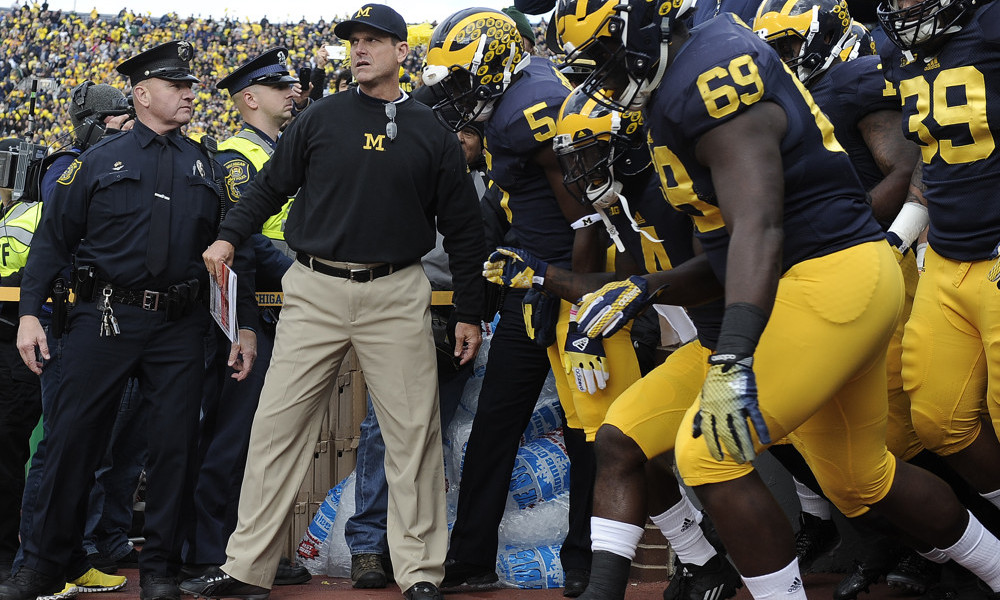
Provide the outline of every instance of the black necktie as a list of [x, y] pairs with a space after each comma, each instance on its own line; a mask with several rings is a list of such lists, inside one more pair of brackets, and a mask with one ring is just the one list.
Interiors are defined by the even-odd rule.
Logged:
[[173, 169], [172, 156], [169, 143], [164, 136], [156, 136], [155, 141], [159, 146], [159, 151], [153, 201], [150, 219], [150, 225], [146, 261], [146, 265], [152, 275], [157, 276], [163, 272], [167, 264], [167, 251], [169, 240], [170, 202], [172, 191], [172, 181]]

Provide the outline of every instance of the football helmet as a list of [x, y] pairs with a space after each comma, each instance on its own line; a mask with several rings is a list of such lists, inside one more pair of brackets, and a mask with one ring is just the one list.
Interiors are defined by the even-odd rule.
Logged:
[[856, 39], [852, 46], [844, 49], [841, 53], [841, 57], [842, 61], [846, 62], [862, 56], [874, 55], [878, 54], [874, 40], [869, 30], [862, 24], [852, 19], [851, 29], [851, 33]]
[[645, 147], [645, 133], [641, 111], [622, 112], [608, 108], [590, 97], [579, 86], [566, 99], [561, 106], [553, 140], [553, 147], [562, 168], [564, 184], [571, 193], [583, 203], [604, 208], [617, 200], [616, 194], [608, 194], [614, 183], [613, 165], [620, 164], [627, 174], [635, 174], [650, 164], [649, 152]]
[[[422, 77], [424, 84], [436, 87], [441, 98], [433, 107], [436, 113], [452, 130], [457, 132], [473, 121], [487, 119], [496, 100], [504, 93], [511, 83], [513, 75], [528, 64], [528, 56], [524, 51], [521, 37], [512, 18], [499, 11], [486, 8], [468, 8], [459, 11], [446, 18], [434, 31], [429, 42]], [[442, 118], [443, 110], [450, 107], [458, 116], [458, 121]]]
[[753, 23], [753, 30], [775, 48], [786, 65], [797, 74], [801, 82], [807, 86], [830, 67], [845, 49], [851, 48], [857, 38], [851, 33], [852, 20], [845, 0], [765, 0], [759, 8]]
[[888, 38], [903, 51], [911, 51], [921, 48], [932, 49], [950, 35], [960, 30], [968, 22], [977, 6], [990, 0], [924, 0], [908, 8], [900, 8], [900, 0], [883, 0], [877, 7], [877, 17]]
[[687, 14], [696, 5], [694, 0], [558, 0], [555, 13], [556, 30], [570, 63], [585, 57], [595, 62], [595, 69], [583, 84], [585, 93], [609, 108], [621, 111], [639, 110], [661, 81], [666, 66], [673, 24]]

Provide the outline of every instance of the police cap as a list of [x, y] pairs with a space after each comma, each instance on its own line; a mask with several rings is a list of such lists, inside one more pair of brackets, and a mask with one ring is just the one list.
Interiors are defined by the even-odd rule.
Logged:
[[347, 40], [356, 25], [364, 25], [390, 34], [402, 41], [407, 40], [408, 34], [406, 22], [400, 14], [390, 7], [383, 4], [370, 3], [364, 5], [355, 13], [351, 19], [338, 23], [334, 30], [335, 35], [342, 40]]
[[251, 85], [257, 84], [268, 85], [291, 84], [298, 82], [296, 78], [291, 76], [286, 63], [288, 55], [287, 49], [283, 47], [277, 47], [266, 51], [258, 56], [246, 62], [216, 84], [217, 89], [226, 89], [232, 95]]
[[192, 74], [189, 64], [193, 57], [194, 53], [192, 45], [186, 41], [171, 41], [145, 51], [128, 59], [117, 66], [116, 70], [123, 75], [127, 76], [133, 86], [148, 78], [156, 78], [174, 81], [182, 81], [199, 82], [200, 80]]

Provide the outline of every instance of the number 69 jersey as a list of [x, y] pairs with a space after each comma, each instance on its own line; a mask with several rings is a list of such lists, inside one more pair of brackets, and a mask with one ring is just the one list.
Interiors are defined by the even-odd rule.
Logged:
[[938, 254], [957, 261], [975, 261], [987, 259], [1000, 237], [1000, 152], [996, 149], [1000, 130], [1000, 3], [983, 4], [963, 28], [949, 37], [935, 56], [915, 54], [911, 62], [895, 45], [888, 43], [881, 48], [885, 78], [897, 86], [902, 104], [904, 134], [921, 147], [923, 164], [922, 177], [930, 216], [929, 243]]
[[664, 195], [675, 208], [691, 216], [708, 258], [720, 279], [724, 279], [728, 238], [709, 171], [695, 156], [695, 146], [701, 135], [743, 113], [759, 102], [772, 102], [781, 106], [787, 117], [787, 130], [781, 144], [784, 179], [784, 227], [783, 271], [802, 261], [884, 237], [865, 201], [865, 193], [847, 154], [835, 138], [832, 125], [815, 104], [808, 92], [766, 43], [731, 15], [725, 14], [692, 29], [690, 38], [680, 49], [647, 108], [652, 160], [659, 174]]
[[544, 171], [531, 158], [543, 147], [552, 145], [559, 109], [572, 89], [563, 75], [546, 59], [532, 55], [529, 63], [497, 102], [485, 128], [485, 156], [492, 180], [502, 193], [500, 203], [521, 246], [541, 259], [561, 267], [570, 268], [574, 233], [559, 207]]

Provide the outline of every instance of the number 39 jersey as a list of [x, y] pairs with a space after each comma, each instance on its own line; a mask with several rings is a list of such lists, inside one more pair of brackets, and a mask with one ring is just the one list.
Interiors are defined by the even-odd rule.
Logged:
[[666, 198], [676, 208], [691, 215], [707, 256], [720, 279], [724, 279], [728, 237], [720, 211], [709, 169], [697, 161], [694, 147], [702, 134], [740, 115], [759, 102], [772, 102], [782, 107], [787, 117], [787, 130], [781, 144], [785, 192], [783, 222], [784, 238], [782, 271], [807, 259], [819, 257], [865, 242], [884, 238], [866, 203], [864, 191], [845, 151], [835, 138], [832, 125], [815, 104], [807, 91], [766, 43], [731, 15], [724, 14], [695, 28], [670, 65], [647, 110], [652, 157]]
[[571, 89], [565, 78], [544, 58], [532, 56], [519, 78], [503, 93], [485, 127], [485, 156], [492, 180], [501, 191], [501, 205], [514, 233], [523, 248], [545, 261], [567, 268], [571, 265], [573, 231], [560, 209], [544, 171], [530, 159], [544, 146], [551, 146], [559, 110]]
[[952, 35], [934, 57], [915, 54], [912, 62], [892, 43], [882, 46], [882, 60], [886, 79], [897, 86], [902, 104], [904, 133], [921, 147], [923, 166], [922, 177], [930, 217], [929, 242], [937, 253], [953, 260], [974, 261], [987, 259], [1000, 239], [1000, 152], [997, 147], [1000, 130], [1000, 3], [993, 2], [981, 6], [961, 31]]

